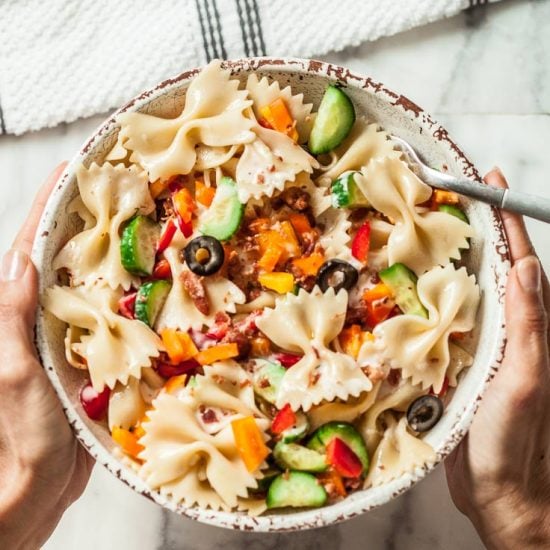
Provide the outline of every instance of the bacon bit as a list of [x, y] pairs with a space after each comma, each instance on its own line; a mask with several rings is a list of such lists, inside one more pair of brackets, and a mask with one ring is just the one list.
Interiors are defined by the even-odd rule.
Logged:
[[316, 384], [320, 377], [320, 374], [317, 372], [313, 372], [315, 373], [310, 373], [309, 378], [309, 386], [313, 386]]
[[208, 315], [210, 310], [210, 305], [203, 282], [197, 275], [189, 271], [185, 271], [180, 274], [180, 278], [186, 291], [187, 291], [197, 310], [204, 315]]
[[251, 232], [255, 234], [266, 230], [270, 227], [271, 223], [271, 219], [264, 217], [256, 218], [249, 223], [248, 227]]
[[200, 405], [199, 410], [202, 419], [205, 424], [213, 423], [218, 421], [215, 411], [209, 408], [207, 408], [203, 405]]
[[331, 498], [341, 497], [345, 497], [347, 493], [341, 476], [335, 471], [335, 470], [331, 469], [326, 472], [319, 474], [318, 478], [321, 483]]
[[245, 379], [239, 385], [239, 386], [241, 389], [252, 385], [250, 381], [251, 380]]
[[214, 319], [214, 325], [210, 327], [206, 334], [207, 337], [219, 341], [223, 339], [227, 332], [231, 324], [231, 318], [224, 312], [217, 312]]
[[292, 209], [301, 212], [307, 209], [310, 205], [310, 194], [306, 191], [298, 187], [294, 186], [286, 189], [282, 192], [280, 196], [284, 203]]
[[450, 339], [454, 341], [461, 341], [465, 339], [468, 333], [464, 332], [451, 332], [450, 335]]
[[399, 383], [401, 379], [401, 371], [398, 369], [390, 369], [387, 379], [388, 383], [392, 386], [396, 387]]
[[264, 184], [265, 182], [265, 177], [264, 175], [260, 173], [257, 177], [257, 183], [260, 184]]

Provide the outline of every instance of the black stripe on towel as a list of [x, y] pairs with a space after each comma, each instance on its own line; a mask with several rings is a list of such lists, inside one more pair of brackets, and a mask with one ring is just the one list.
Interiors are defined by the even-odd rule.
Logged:
[[227, 54], [224, 43], [221, 24], [221, 19], [219, 13], [217, 2], [216, 0], [212, 0], [212, 5], [216, 26], [216, 30], [220, 47], [220, 58], [227, 59]]
[[0, 106], [0, 135], [5, 134], [6, 134], [6, 129], [3, 111], [1, 105]]
[[214, 57], [213, 53], [209, 47], [209, 43], [207, 39], [206, 29], [201, 6], [200, 4], [200, 0], [195, 0], [195, 3], [199, 19], [200, 26], [203, 45], [204, 50], [207, 62], [210, 62]]
[[250, 34], [254, 43], [254, 56], [266, 56], [265, 45], [260, 20], [258, 6], [256, 0], [244, 0], [246, 5], [247, 13], [250, 29]]
[[240, 0], [235, 0], [239, 21], [245, 54], [246, 58], [251, 56], [251, 49], [249, 43], [249, 39], [247, 25], [245, 21], [244, 14], [243, 10], [240, 3]]
[[214, 58], [220, 58], [220, 51], [218, 48], [217, 38], [215, 32], [212, 14], [211, 13], [211, 6], [209, 0], [203, 0], [204, 7], [205, 11], [205, 17], [208, 27], [211, 43], [213, 55]]

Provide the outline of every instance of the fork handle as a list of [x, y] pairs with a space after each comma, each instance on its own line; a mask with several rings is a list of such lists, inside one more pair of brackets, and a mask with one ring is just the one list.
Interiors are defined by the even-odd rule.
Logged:
[[457, 192], [461, 194], [509, 211], [517, 213], [549, 223], [550, 223], [550, 199], [520, 192], [508, 189], [497, 188], [468, 179], [464, 178], [456, 178], [444, 174], [444, 178], [438, 177], [439, 181], [433, 181], [436, 187], [439, 187]]

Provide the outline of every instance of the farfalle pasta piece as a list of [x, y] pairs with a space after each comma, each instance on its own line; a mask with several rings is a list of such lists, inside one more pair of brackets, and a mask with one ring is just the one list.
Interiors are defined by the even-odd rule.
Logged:
[[195, 146], [201, 144], [212, 147], [222, 147], [248, 143], [256, 137], [251, 130], [256, 121], [246, 116], [245, 112], [251, 104], [246, 90], [239, 90], [239, 80], [231, 79], [229, 71], [221, 69], [220, 61], [212, 61], [197, 76], [191, 83], [187, 91], [184, 109], [178, 117], [171, 119], [165, 119], [142, 113], [127, 112], [118, 116], [121, 126], [120, 135], [124, 142], [124, 147], [132, 151], [131, 161], [138, 163], [146, 169], [152, 181], [178, 174], [190, 174], [197, 159]]
[[376, 382], [370, 391], [362, 393], [358, 397], [350, 398], [345, 401], [338, 401], [323, 403], [313, 407], [308, 412], [308, 417], [311, 431], [324, 424], [333, 421], [352, 422], [358, 418], [374, 404], [381, 382]]
[[120, 164], [115, 167], [108, 163], [99, 166], [94, 163], [87, 169], [81, 165], [76, 172], [79, 192], [81, 201], [73, 201], [72, 208], [84, 219], [87, 228], [76, 235], [63, 247], [56, 257], [53, 264], [54, 269], [66, 268], [70, 271], [73, 284], [90, 284], [108, 285], [113, 289], [121, 286], [125, 289], [129, 288], [134, 279], [122, 266], [120, 256], [120, 228], [123, 223], [136, 214], [149, 214], [156, 208], [149, 192], [147, 175], [136, 167], [127, 168]]
[[256, 125], [253, 129], [256, 137], [251, 143], [246, 144], [236, 167], [236, 178], [239, 200], [245, 204], [250, 198], [271, 197], [276, 190], [283, 191], [286, 182], [293, 182], [300, 172], [312, 173], [313, 169], [318, 167], [318, 161], [290, 138], [283, 133]]
[[253, 416], [260, 430], [265, 433], [269, 425], [268, 421], [255, 405], [252, 387], [247, 373], [232, 361], [205, 367], [203, 376], [199, 375], [175, 395], [163, 392], [154, 400], [152, 410], [147, 413], [148, 419], [142, 424], [145, 434], [139, 441], [145, 447], [138, 457], [144, 461], [140, 474], [152, 488], [160, 488], [162, 493], [170, 495], [176, 502], [182, 502], [188, 506], [196, 504], [202, 507], [228, 510], [238, 506], [242, 509], [247, 509], [248, 488], [257, 488], [257, 480], [263, 476], [260, 471], [249, 473], [235, 445], [231, 422], [245, 416]]
[[436, 459], [436, 454], [431, 446], [425, 441], [410, 434], [407, 429], [407, 421], [404, 415], [398, 422], [390, 412], [384, 414], [384, 421], [387, 426], [382, 439], [372, 457], [368, 475], [365, 481], [364, 487], [376, 487], [387, 483], [406, 473], [412, 472], [417, 468], [424, 468], [434, 463]]
[[[405, 412], [412, 401], [426, 392], [419, 386], [412, 385], [409, 381], [403, 379], [397, 388], [393, 388], [386, 384], [383, 390], [377, 393], [376, 401], [367, 409], [360, 423], [359, 428], [364, 439], [370, 456], [374, 453], [384, 433], [384, 429], [380, 427], [378, 420], [381, 414], [390, 409]], [[380, 395], [384, 390], [386, 390], [384, 394]]]
[[103, 391], [105, 385], [112, 389], [118, 381], [125, 386], [131, 377], [140, 378], [142, 368], [150, 367], [152, 357], [157, 357], [162, 346], [159, 337], [142, 322], [125, 318], [115, 313], [122, 292], [98, 287], [87, 288], [82, 286], [74, 288], [55, 286], [46, 291], [42, 300], [43, 307], [61, 320], [72, 326], [79, 327], [89, 332], [80, 336], [80, 342], [71, 344], [73, 351], [86, 360], [92, 384], [97, 391]]
[[285, 372], [276, 399], [277, 408], [281, 408], [288, 402], [294, 410], [301, 408], [305, 411], [324, 400], [331, 401], [337, 398], [344, 400], [371, 389], [372, 384], [351, 356], [332, 351], [329, 346], [342, 330], [346, 314], [348, 295], [343, 289], [337, 295], [331, 287], [324, 293], [316, 286], [310, 294], [302, 289], [297, 296], [289, 294], [277, 300], [275, 308], [265, 310], [256, 321], [258, 328], [272, 341], [282, 349], [303, 354], [303, 358]]
[[373, 123], [369, 124], [364, 117], [358, 117], [349, 135], [339, 147], [335, 151], [336, 160], [330, 164], [330, 168], [324, 171], [324, 173], [318, 178], [318, 182], [322, 184], [328, 184], [345, 172], [351, 170], [358, 170], [368, 165], [370, 161], [376, 159], [395, 158], [399, 158], [400, 154], [398, 151], [394, 150], [394, 146], [386, 132], [380, 129], [378, 125]]
[[317, 219], [318, 226], [323, 228], [319, 240], [319, 244], [324, 248], [324, 254], [327, 259], [337, 258], [348, 262], [357, 267], [362, 265], [352, 256], [350, 247], [351, 237], [348, 232], [351, 228], [351, 222], [349, 219], [349, 214], [346, 210], [329, 207]]
[[155, 328], [158, 332], [164, 328], [174, 328], [185, 331], [191, 328], [199, 329], [204, 325], [210, 326], [213, 322], [217, 312], [223, 311], [235, 314], [237, 304], [244, 304], [246, 300], [244, 293], [233, 283], [226, 278], [219, 275], [214, 275], [203, 279], [202, 284], [204, 285], [209, 304], [209, 314], [205, 315], [198, 310], [185, 288], [181, 279], [181, 274], [188, 269], [184, 262], [181, 252], [187, 241], [183, 234], [178, 230], [169, 247], [164, 251], [164, 255], [170, 265], [173, 281], [171, 289], [155, 323]]
[[[479, 289], [473, 275], [469, 276], [465, 268], [456, 269], [450, 264], [445, 267], [435, 267], [420, 277], [417, 283], [417, 290], [419, 298], [428, 311], [428, 319], [410, 314], [397, 316], [378, 324], [374, 331], [375, 341], [363, 343], [363, 348], [376, 347], [392, 368], [400, 368], [404, 378], [410, 378], [413, 384], [420, 384], [424, 390], [432, 386], [437, 394], [441, 389], [446, 371], [450, 364], [449, 335], [453, 332], [467, 332], [473, 329], [480, 297]], [[360, 357], [366, 353], [363, 349], [359, 353]]]
[[115, 426], [121, 427], [125, 429], [129, 429], [137, 424], [144, 414], [146, 410], [146, 403], [143, 397], [140, 386], [143, 382], [135, 378], [130, 378], [127, 385], [117, 384], [111, 393], [109, 399], [108, 413], [107, 416], [109, 429], [112, 431]]
[[311, 130], [312, 122], [311, 112], [312, 108], [312, 103], [304, 103], [304, 98], [303, 94], [293, 94], [290, 85], [282, 89], [277, 81], [270, 81], [266, 76], [260, 79], [253, 73], [248, 77], [246, 87], [253, 102], [253, 107], [256, 118], [261, 118], [260, 108], [269, 105], [276, 100], [280, 98], [283, 100], [292, 118], [296, 123], [300, 143], [307, 141]]
[[372, 161], [354, 178], [360, 189], [374, 208], [394, 221], [395, 225], [389, 237], [387, 248], [389, 264], [400, 262], [405, 264], [419, 275], [435, 265], [446, 265], [453, 259], [460, 259], [460, 249], [469, 248], [468, 238], [475, 236], [471, 226], [458, 218], [442, 212], [435, 211], [418, 212], [415, 206], [428, 200], [432, 192], [431, 188], [420, 180], [401, 159], [387, 158]]

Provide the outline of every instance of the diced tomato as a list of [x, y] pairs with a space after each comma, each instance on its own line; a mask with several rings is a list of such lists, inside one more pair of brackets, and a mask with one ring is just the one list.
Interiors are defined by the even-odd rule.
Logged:
[[169, 262], [165, 259], [161, 259], [155, 264], [152, 275], [153, 279], [168, 279], [172, 276]]
[[346, 443], [336, 436], [329, 443], [326, 447], [327, 461], [342, 477], [351, 478], [356, 478], [360, 476], [363, 469], [362, 464], [358, 457]]
[[280, 409], [272, 422], [271, 428], [271, 432], [277, 435], [292, 427], [296, 422], [296, 416], [294, 412], [290, 406], [290, 404], [286, 404], [281, 410]]
[[301, 360], [303, 356], [295, 354], [287, 353], [283, 352], [275, 353], [275, 358], [280, 362], [283, 367], [287, 368], [291, 367]]
[[171, 192], [174, 193], [180, 189], [186, 181], [186, 176], [182, 175], [177, 175], [171, 177], [168, 184], [168, 187]]
[[161, 376], [166, 379], [188, 373], [198, 368], [199, 366], [198, 362], [193, 359], [189, 359], [191, 360], [184, 361], [176, 365], [161, 361], [157, 361], [155, 366], [157, 373]]
[[101, 420], [106, 414], [109, 402], [110, 390], [106, 385], [102, 392], [100, 393], [95, 390], [90, 381], [86, 385], [81, 388], [79, 396], [82, 406], [89, 418], [93, 420]]
[[165, 251], [170, 245], [173, 238], [176, 232], [177, 228], [172, 218], [167, 223], [164, 231], [159, 240], [157, 248], [157, 255]]
[[126, 295], [121, 298], [118, 303], [118, 308], [119, 314], [129, 319], [134, 319], [135, 304], [137, 292], [133, 292]]
[[357, 259], [362, 262], [367, 262], [369, 249], [370, 245], [370, 235], [371, 229], [370, 222], [366, 221], [359, 229], [353, 239], [351, 246], [351, 251], [353, 256]]

